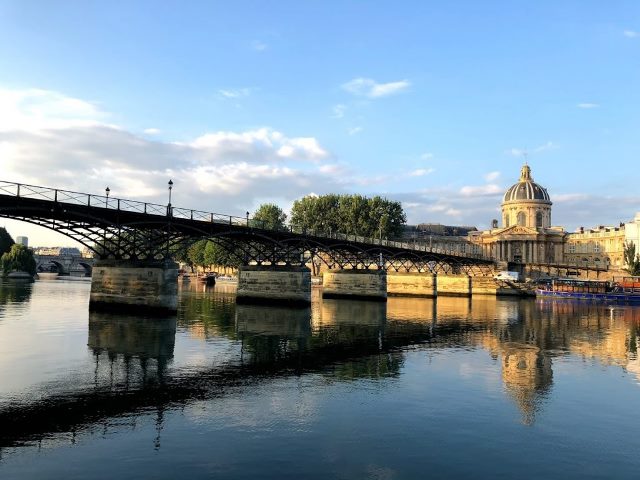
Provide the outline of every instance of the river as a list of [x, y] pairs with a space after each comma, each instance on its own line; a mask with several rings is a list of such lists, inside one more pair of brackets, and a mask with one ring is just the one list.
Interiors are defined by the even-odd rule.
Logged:
[[386, 303], [324, 299], [314, 287], [311, 309], [235, 305], [234, 286], [183, 286], [177, 317], [151, 318], [88, 312], [90, 283], [55, 280], [30, 284], [0, 283], [0, 479], [224, 478], [397, 479], [440, 478], [637, 478], [640, 467], [640, 362], [637, 353], [640, 307], [614, 307], [566, 301], [485, 297], [424, 299], [392, 298]]

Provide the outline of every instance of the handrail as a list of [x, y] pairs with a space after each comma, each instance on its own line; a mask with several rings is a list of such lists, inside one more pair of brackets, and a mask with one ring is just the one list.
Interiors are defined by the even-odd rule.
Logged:
[[372, 245], [376, 245], [399, 248], [416, 251], [428, 252], [457, 257], [490, 260], [481, 254], [455, 252], [451, 249], [445, 249], [415, 242], [409, 242], [396, 239], [386, 239], [360, 236], [338, 232], [322, 232], [312, 231], [305, 228], [296, 228], [291, 225], [284, 230], [267, 228], [264, 222], [252, 219], [248, 216], [242, 217], [177, 207], [108, 196], [91, 194], [41, 186], [4, 181], [0, 180], [0, 196], [7, 195], [23, 198], [46, 200], [58, 203], [101, 208], [108, 210], [113, 210], [168, 217], [172, 219], [184, 219], [212, 223], [216, 223], [275, 231], [287, 231], [293, 233], [341, 240]]

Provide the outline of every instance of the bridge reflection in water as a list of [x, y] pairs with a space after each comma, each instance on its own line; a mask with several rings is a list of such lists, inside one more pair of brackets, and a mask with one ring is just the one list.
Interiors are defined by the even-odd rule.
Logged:
[[[330, 376], [341, 381], [391, 377], [401, 375], [406, 349], [483, 349], [496, 361], [506, 393], [521, 411], [523, 424], [532, 424], [553, 388], [553, 360], [571, 352], [640, 374], [637, 353], [640, 313], [638, 309], [584, 304], [475, 297], [471, 300], [443, 297], [436, 299], [390, 298], [387, 303], [334, 300], [315, 298], [311, 308], [297, 309], [243, 305], [236, 305], [232, 291], [216, 290], [204, 293], [184, 290], [178, 317], [148, 319], [91, 313], [88, 326], [88, 346], [95, 360], [94, 383], [49, 398], [27, 399], [0, 407], [0, 447], [13, 446], [47, 437], [56, 432], [90, 431], [115, 419], [151, 409], [157, 412], [158, 432], [162, 429], [163, 411], [195, 400], [222, 398], [230, 389], [245, 388], [279, 377], [312, 373]], [[174, 368], [176, 332], [197, 341], [225, 341], [231, 350], [196, 368]], [[3, 302], [27, 301], [29, 296], [10, 294], [3, 288], [0, 293]]]

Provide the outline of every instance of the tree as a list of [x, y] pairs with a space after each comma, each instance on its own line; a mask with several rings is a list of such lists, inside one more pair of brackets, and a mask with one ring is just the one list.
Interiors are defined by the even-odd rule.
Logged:
[[5, 275], [14, 271], [22, 271], [27, 272], [33, 275], [36, 273], [36, 262], [32, 251], [23, 245], [18, 244], [14, 244], [9, 251], [4, 253], [1, 258], [2, 268]]
[[331, 194], [320, 196], [307, 196], [295, 201], [291, 213], [291, 226], [297, 230], [309, 230], [325, 234], [341, 233], [375, 238], [399, 236], [406, 221], [406, 216], [400, 203], [378, 196], [370, 198], [359, 195], [342, 195]]
[[9, 251], [14, 243], [15, 243], [13, 239], [6, 229], [0, 226], [0, 256]]
[[191, 263], [196, 266], [205, 267], [206, 263], [204, 254], [207, 242], [207, 239], [201, 239], [192, 244], [188, 249], [188, 257]]
[[636, 276], [640, 274], [640, 253], [636, 253], [636, 247], [633, 241], [629, 241], [624, 243], [624, 261], [627, 266], [626, 270], [632, 275]]
[[274, 230], [282, 230], [286, 228], [285, 223], [287, 216], [280, 207], [271, 203], [266, 203], [261, 205], [254, 213], [252, 219], [252, 225], [256, 227]]

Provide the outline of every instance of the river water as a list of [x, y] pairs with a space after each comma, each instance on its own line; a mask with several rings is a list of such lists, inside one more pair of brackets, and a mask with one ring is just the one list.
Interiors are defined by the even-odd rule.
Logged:
[[132, 317], [88, 312], [89, 283], [57, 280], [24, 284], [0, 283], [0, 479], [227, 478], [409, 479], [426, 478], [638, 478], [640, 465], [640, 362], [637, 355], [640, 309], [551, 300], [475, 298], [391, 299], [386, 304], [343, 300], [322, 300], [316, 289], [309, 310], [236, 305], [233, 286], [183, 286], [178, 315], [167, 318]]

